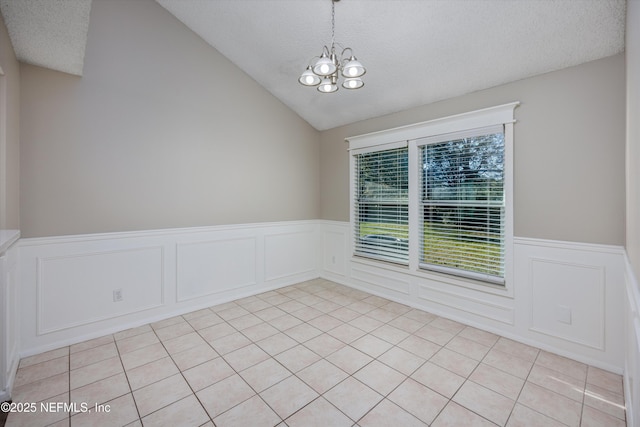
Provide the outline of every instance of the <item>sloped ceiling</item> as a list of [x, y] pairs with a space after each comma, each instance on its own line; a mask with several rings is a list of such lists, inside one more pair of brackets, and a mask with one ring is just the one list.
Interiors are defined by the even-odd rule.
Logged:
[[[625, 0], [340, 0], [335, 5], [335, 41], [350, 48], [367, 69], [364, 88], [353, 91], [342, 89], [332, 94], [322, 94], [296, 81], [314, 56], [320, 55], [323, 45], [331, 43], [331, 0], [157, 0], [158, 3], [317, 129], [322, 130], [402, 110], [616, 54], [624, 50]], [[90, 0], [0, 0], [0, 7], [19, 60], [75, 74], [81, 74], [89, 18]]]

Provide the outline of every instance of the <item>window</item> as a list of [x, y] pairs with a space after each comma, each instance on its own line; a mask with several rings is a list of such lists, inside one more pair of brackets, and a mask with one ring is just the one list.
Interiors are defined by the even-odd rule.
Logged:
[[352, 202], [351, 221], [354, 234], [353, 251], [355, 256], [400, 264], [419, 274], [431, 271], [504, 286], [510, 271], [512, 228], [512, 159], [513, 111], [518, 102], [474, 112], [348, 139], [351, 152]]
[[408, 264], [408, 154], [406, 143], [403, 147], [356, 154], [357, 193], [355, 199], [355, 252], [359, 255], [404, 264]]
[[416, 141], [420, 148], [421, 174], [420, 210], [422, 217], [420, 223], [420, 267], [428, 269], [501, 283], [504, 279], [504, 228], [505, 208], [504, 185], [504, 137], [502, 126], [496, 128], [475, 130], [468, 133], [440, 136]]

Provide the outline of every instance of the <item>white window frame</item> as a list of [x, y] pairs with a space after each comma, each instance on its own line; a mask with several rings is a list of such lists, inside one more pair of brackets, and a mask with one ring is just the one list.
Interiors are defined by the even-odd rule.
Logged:
[[[349, 242], [352, 255], [352, 261], [377, 266], [457, 285], [494, 293], [512, 295], [513, 271], [513, 142], [514, 111], [520, 102], [514, 102], [506, 104], [377, 132], [345, 138], [349, 144], [350, 166], [350, 218], [351, 230]], [[504, 125], [504, 162], [505, 224], [504, 285], [495, 285], [485, 281], [428, 271], [420, 268], [419, 252], [420, 214], [420, 180], [418, 140], [448, 134], [498, 125]], [[360, 153], [383, 150], [404, 143], [408, 144], [409, 160], [409, 266], [389, 265], [385, 263], [353, 255], [353, 240], [356, 215], [353, 202], [356, 195], [357, 176], [355, 176], [355, 156]]]

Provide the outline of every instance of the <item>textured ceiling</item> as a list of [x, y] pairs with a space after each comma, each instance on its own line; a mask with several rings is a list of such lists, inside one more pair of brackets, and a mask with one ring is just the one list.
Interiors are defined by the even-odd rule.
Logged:
[[[319, 55], [323, 46], [331, 42], [331, 0], [158, 0], [156, 1], [317, 129], [321, 130], [398, 111], [616, 54], [624, 50], [625, 0], [341, 0], [335, 6], [335, 41], [351, 48], [367, 69], [364, 88], [354, 91], [341, 90], [332, 94], [322, 94], [297, 83], [297, 79], [313, 57]], [[81, 74], [90, 0], [0, 0], [1, 9], [19, 60], [77, 74]]]
[[91, 4], [91, 0], [0, 0], [0, 10], [4, 19], [17, 58], [21, 61], [76, 75], [82, 75]]

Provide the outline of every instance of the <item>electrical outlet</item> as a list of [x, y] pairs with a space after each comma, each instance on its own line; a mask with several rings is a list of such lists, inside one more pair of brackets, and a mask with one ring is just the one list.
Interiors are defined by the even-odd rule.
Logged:
[[123, 294], [122, 289], [115, 289], [117, 290], [113, 290], [113, 302], [118, 302], [123, 301]]

